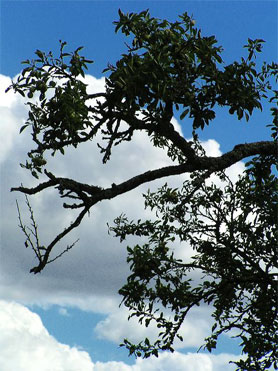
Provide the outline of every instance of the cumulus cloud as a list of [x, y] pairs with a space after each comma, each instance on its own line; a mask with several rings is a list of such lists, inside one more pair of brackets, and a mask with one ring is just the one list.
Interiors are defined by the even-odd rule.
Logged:
[[[134, 316], [127, 322], [128, 312], [124, 307], [119, 310], [116, 310], [108, 315], [105, 319], [99, 322], [95, 328], [95, 334], [101, 339], [106, 339], [118, 344], [128, 335], [128, 339], [132, 342], [137, 343], [148, 337], [151, 342], [154, 342], [157, 338], [160, 329], [157, 329], [152, 321], [148, 327], [138, 325], [138, 320]], [[193, 309], [186, 318], [178, 333], [183, 337], [184, 341], [182, 342], [177, 339], [174, 345], [175, 349], [179, 349], [191, 347], [192, 348], [199, 348], [203, 342], [205, 337], [209, 335], [212, 321], [208, 320], [211, 311], [206, 307], [199, 307]]]
[[1, 128], [1, 135], [0, 158], [0, 164], [3, 164], [7, 157], [10, 152], [15, 148], [19, 146], [21, 139], [18, 135], [19, 129], [23, 123], [26, 116], [26, 108], [24, 105], [24, 101], [23, 97], [19, 95], [15, 95], [12, 91], [5, 93], [5, 89], [11, 84], [11, 78], [0, 74], [0, 106]]
[[158, 358], [152, 357], [145, 359], [137, 359], [134, 365], [128, 365], [123, 362], [93, 362], [88, 353], [76, 347], [69, 347], [68, 345], [59, 343], [45, 328], [39, 316], [20, 304], [12, 302], [0, 301], [0, 369], [7, 371], [38, 371], [112, 371], [166, 371], [170, 370], [181, 371], [209, 371], [232, 370], [233, 368], [227, 364], [231, 358], [235, 359], [237, 356], [230, 354], [213, 355], [192, 353], [184, 354], [178, 352], [172, 353], [163, 353]]
[[[111, 201], [104, 201], [96, 206], [78, 229], [56, 250], [58, 254], [64, 247], [80, 237], [80, 242], [67, 254], [63, 258], [48, 266], [40, 276], [30, 276], [28, 271], [34, 263], [33, 252], [23, 247], [24, 238], [17, 226], [18, 222], [15, 199], [18, 199], [24, 222], [28, 223], [29, 217], [22, 194], [8, 192], [10, 188], [22, 183], [27, 186], [34, 186], [37, 182], [28, 172], [18, 166], [20, 162], [25, 162], [26, 153], [31, 147], [31, 140], [27, 130], [19, 136], [18, 131], [27, 115], [24, 99], [10, 92], [5, 98], [3, 105], [6, 110], [1, 117], [5, 121], [9, 113], [11, 122], [7, 127], [7, 135], [11, 140], [1, 137], [1, 148], [5, 148], [5, 153], [2, 157], [2, 210], [5, 214], [2, 225], [2, 255], [5, 263], [1, 271], [3, 283], [0, 287], [3, 298], [29, 302], [42, 302], [42, 295], [45, 301], [67, 303], [72, 299], [72, 304], [84, 302], [84, 306], [88, 306], [88, 296], [93, 297], [113, 296], [124, 281], [128, 271], [125, 247], [107, 233], [106, 221], [110, 222], [123, 211], [131, 218], [136, 219], [144, 215], [144, 206], [141, 194], [149, 188], [155, 189], [158, 184], [164, 184], [165, 179], [140, 187], [129, 193]], [[69, 149], [64, 157], [58, 154], [54, 158], [50, 158], [49, 169], [60, 176], [72, 177], [77, 180], [106, 187], [125, 180], [141, 172], [170, 164], [169, 160], [163, 151], [155, 148], [148, 142], [147, 136], [139, 133], [134, 136], [132, 144], [128, 143], [115, 147], [112, 158], [106, 165], [102, 164], [98, 147], [92, 143], [87, 143], [76, 150]], [[56, 190], [50, 190], [30, 198], [38, 224], [41, 240], [48, 242], [61, 230], [73, 220], [76, 214], [71, 210], [64, 210]], [[93, 93], [104, 89], [104, 79], [97, 79], [92, 76], [85, 76], [89, 92]], [[209, 155], [219, 154], [219, 144], [213, 140], [206, 144]], [[186, 177], [182, 176], [167, 179], [168, 184], [179, 186]], [[4, 88], [10, 84], [10, 79], [2, 76], [2, 84]], [[181, 132], [178, 122], [173, 119], [173, 124]]]
[[176, 352], [172, 354], [164, 353], [158, 358], [151, 357], [150, 359], [144, 360], [139, 359], [136, 364], [139, 366], [138, 370], [153, 371], [166, 371], [170, 370], [181, 371], [221, 371], [224, 369], [228, 371], [234, 370], [234, 366], [229, 365], [228, 361], [232, 358], [238, 358], [235, 356], [230, 354], [212, 355], [196, 353], [192, 353], [184, 354]]
[[0, 370], [11, 371], [15, 370], [20, 371], [35, 371], [39, 370], [44, 371], [80, 371], [78, 370], [91, 371], [94, 369], [89, 354], [72, 346], [72, 348], [67, 345], [59, 343], [55, 338], [51, 336], [43, 325], [40, 318], [37, 314], [33, 313], [25, 307], [16, 303], [0, 301]]
[[[39, 275], [29, 275], [29, 270], [35, 263], [32, 250], [24, 248], [24, 237], [18, 227], [18, 220], [15, 199], [18, 199], [23, 220], [27, 225], [29, 221], [28, 211], [24, 203], [24, 196], [10, 192], [10, 188], [19, 185], [34, 186], [37, 181], [30, 176], [27, 171], [19, 167], [19, 162], [25, 162], [27, 152], [32, 146], [28, 128], [22, 135], [17, 134], [28, 113], [23, 99], [11, 92], [0, 99], [1, 126], [5, 131], [5, 136], [1, 136], [0, 156], [2, 181], [1, 182], [1, 230], [2, 236], [1, 247], [0, 294], [3, 299], [26, 304], [37, 304], [42, 306], [56, 304], [64, 307], [71, 306], [109, 315], [96, 329], [96, 334], [112, 341], [116, 341], [125, 336], [125, 331], [131, 329], [137, 340], [147, 330], [136, 324], [127, 322], [126, 312], [117, 310], [120, 299], [117, 294], [118, 290], [124, 283], [129, 271], [126, 261], [126, 253], [125, 244], [120, 245], [118, 240], [108, 235], [106, 222], [113, 223], [113, 219], [124, 211], [130, 219], [144, 218], [144, 205], [142, 195], [149, 187], [153, 190], [167, 181], [170, 186], [179, 187], [185, 179], [184, 175], [161, 180], [140, 187], [111, 201], [104, 201], [100, 204], [96, 205], [77, 230], [72, 233], [56, 250], [57, 254], [67, 245], [80, 238], [79, 242], [71, 251], [49, 266]], [[103, 166], [98, 147], [92, 143], [87, 143], [76, 150], [68, 149], [64, 158], [61, 154], [49, 159], [49, 170], [61, 176], [72, 177], [77, 180], [107, 187], [114, 182], [118, 183], [147, 170], [169, 165], [170, 161], [164, 153], [150, 144], [146, 135], [137, 133], [132, 142], [115, 147], [111, 161]], [[66, 226], [74, 219], [76, 212], [64, 209], [55, 189], [30, 198], [38, 224], [41, 241], [48, 243]], [[195, 346], [207, 332], [209, 321], [209, 311], [203, 311], [198, 318], [197, 330], [192, 336], [194, 317], [184, 323], [182, 330], [187, 346]], [[104, 88], [104, 79], [97, 79], [91, 76], [85, 78], [90, 94]], [[217, 156], [221, 154], [219, 144], [212, 139], [204, 143], [208, 155]], [[242, 164], [237, 164], [230, 168], [231, 175], [235, 177], [242, 171]], [[10, 78], [0, 75], [0, 83], [4, 88], [10, 84]], [[173, 123], [181, 133], [181, 128], [175, 119]], [[78, 353], [74, 350], [66, 350], [62, 347], [64, 352]], [[49, 335], [45, 335], [49, 342], [54, 341]], [[188, 257], [188, 250], [180, 255]]]
[[128, 335], [129, 340], [136, 343], [148, 337], [152, 342], [158, 333], [157, 327], [151, 323], [147, 329], [145, 326], [138, 326], [138, 321], [134, 317], [127, 321], [129, 313], [125, 308], [121, 308], [121, 310], [116, 310], [111, 313], [103, 320], [99, 322], [96, 326], [94, 330], [96, 335], [99, 339], [106, 339], [118, 344]]

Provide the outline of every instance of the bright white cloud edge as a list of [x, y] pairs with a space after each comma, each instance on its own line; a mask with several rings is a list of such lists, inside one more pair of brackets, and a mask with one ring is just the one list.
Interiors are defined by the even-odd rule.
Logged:
[[123, 362], [94, 362], [86, 351], [78, 348], [59, 343], [54, 337], [49, 334], [47, 330], [43, 325], [39, 316], [20, 304], [13, 302], [0, 301], [0, 369], [7, 371], [38, 371], [112, 371], [166, 371], [170, 370], [181, 371], [216, 371], [233, 369], [228, 363], [230, 359], [237, 359], [238, 357], [232, 354], [221, 354], [217, 355], [189, 353], [187, 354], [182, 354], [178, 352], [172, 353], [163, 353], [158, 358], [154, 357], [147, 359], [137, 359], [133, 365], [128, 365]]

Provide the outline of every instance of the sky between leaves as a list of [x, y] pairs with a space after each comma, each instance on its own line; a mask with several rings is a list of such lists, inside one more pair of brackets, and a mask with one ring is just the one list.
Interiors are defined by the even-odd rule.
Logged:
[[[115, 34], [112, 22], [117, 19], [118, 7], [124, 12], [139, 11], [149, 8], [153, 16], [174, 21], [178, 15], [186, 11], [196, 19], [198, 25], [206, 35], [215, 35], [224, 49], [224, 60], [228, 62], [241, 57], [248, 37], [266, 39], [263, 56], [258, 58], [258, 62], [277, 60], [277, 1], [58, 1], [1, 1], [0, 115], [1, 135], [0, 139], [1, 191], [0, 322], [0, 370], [43, 370], [48, 371], [109, 370], [130, 371], [155, 370], [216, 371], [233, 369], [227, 362], [239, 356], [239, 347], [224, 337], [217, 352], [213, 354], [195, 353], [211, 327], [210, 310], [206, 307], [195, 310], [185, 322], [182, 331], [185, 341], [177, 345], [178, 352], [171, 354], [165, 353], [157, 359], [139, 360], [128, 358], [125, 350], [117, 347], [124, 337], [129, 336], [131, 340], [138, 341], [146, 336], [153, 337], [156, 330], [151, 327], [147, 330], [132, 322], [127, 322], [127, 312], [122, 308], [118, 308], [120, 298], [117, 294], [127, 275], [125, 244], [120, 245], [118, 240], [107, 234], [106, 222], [112, 223], [114, 218], [124, 211], [131, 218], [137, 219], [145, 216], [141, 194], [148, 189], [149, 185], [143, 186], [110, 202], [106, 201], [95, 207], [78, 230], [71, 234], [60, 248], [80, 237], [75, 248], [58, 261], [49, 266], [39, 275], [33, 276], [28, 273], [34, 261], [32, 253], [24, 247], [24, 238], [17, 226], [18, 222], [15, 200], [18, 199], [23, 219], [28, 223], [28, 214], [22, 196], [8, 191], [12, 186], [36, 184], [27, 172], [19, 167], [31, 145], [29, 132], [17, 135], [28, 113], [23, 97], [3, 93], [12, 78], [20, 72], [22, 59], [32, 58], [36, 49], [57, 51], [59, 39], [68, 41], [68, 50], [73, 50], [80, 45], [84, 46], [83, 54], [96, 62], [89, 69], [86, 81], [90, 93], [104, 89], [104, 81], [101, 72], [109, 62], [114, 63], [125, 50], [124, 39], [121, 34]], [[50, 163], [50, 170], [61, 176], [73, 177], [77, 180], [104, 186], [119, 182], [148, 169], [164, 166], [170, 162], [164, 154], [150, 145], [145, 135], [136, 135], [132, 143], [124, 144], [115, 149], [111, 161], [103, 167], [98, 149], [90, 144], [86, 144], [77, 151], [69, 150], [66, 157], [56, 156]], [[270, 120], [269, 113], [256, 112], [249, 122], [239, 122], [220, 111], [218, 118], [201, 136], [208, 154], [214, 156], [232, 148], [237, 143], [268, 139], [269, 134], [265, 126]], [[48, 241], [75, 216], [61, 207], [62, 203], [53, 190], [31, 199], [39, 227], [42, 241]], [[190, 255], [187, 246], [175, 246], [176, 253], [185, 259]], [[243, 169], [243, 162], [228, 170], [234, 180]], [[173, 120], [174, 125], [187, 136], [190, 132], [186, 124]], [[186, 177], [182, 176], [166, 180], [170, 185], [179, 186]], [[153, 190], [165, 181], [158, 181], [149, 186]]]

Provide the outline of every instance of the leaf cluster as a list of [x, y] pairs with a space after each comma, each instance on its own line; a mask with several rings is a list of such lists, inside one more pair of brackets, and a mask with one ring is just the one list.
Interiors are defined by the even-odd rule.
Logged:
[[72, 144], [75, 148], [79, 142], [91, 138], [93, 126], [90, 116], [89, 109], [86, 104], [88, 97], [86, 90], [86, 85], [80, 80], [80, 76], [84, 77], [84, 69], [87, 69], [87, 64], [93, 62], [78, 54], [83, 47], [78, 48], [72, 53], [63, 52], [67, 42], [60, 41], [60, 53], [59, 58], [54, 58], [51, 51], [47, 54], [39, 50], [35, 52], [37, 59], [23, 61], [22, 63], [27, 65], [17, 79], [7, 90], [13, 89], [15, 92], [34, 100], [26, 102], [29, 107], [28, 118], [25, 124], [20, 128], [20, 134], [28, 127], [32, 127], [32, 137], [38, 148], [27, 153], [31, 161], [26, 161], [26, 165], [21, 164], [21, 166], [30, 170], [33, 176], [38, 177], [38, 173], [47, 162], [44, 156], [44, 151], [51, 148], [53, 156], [58, 149], [64, 155], [64, 147]]
[[110, 91], [111, 104], [116, 105], [122, 110], [130, 110], [134, 113], [139, 109], [144, 112], [145, 120], [158, 123], [164, 119], [173, 107], [183, 112], [179, 115], [181, 120], [187, 116], [193, 120], [193, 129], [203, 128], [215, 118], [214, 105], [228, 106], [231, 114], [236, 113], [240, 120], [244, 114], [247, 120], [252, 113], [254, 108], [261, 108], [260, 98], [267, 85], [258, 81], [259, 76], [255, 68], [255, 52], [261, 52], [263, 40], [248, 40], [249, 57], [225, 66], [221, 57], [222, 47], [216, 46], [217, 42], [214, 36], [206, 37], [201, 35], [201, 31], [194, 26], [194, 21], [185, 13], [180, 17], [181, 21], [172, 23], [166, 20], [160, 20], [151, 17], [148, 11], [137, 13], [124, 14], [119, 10], [119, 21], [115, 22], [116, 26], [116, 32], [120, 30], [127, 36], [133, 35], [132, 45], [128, 47], [128, 53], [123, 55], [115, 66], [110, 66], [105, 70], [112, 71], [106, 82]]
[[[135, 316], [147, 326], [152, 320], [161, 331], [155, 343], [149, 345], [144, 341], [136, 345], [127, 341], [123, 344], [133, 353], [139, 356], [157, 355], [159, 350], [173, 350], [173, 342], [176, 337], [180, 338], [179, 329], [189, 311], [194, 307], [200, 305], [212, 305], [214, 323], [210, 335], [205, 341], [205, 348], [211, 351], [216, 347], [219, 335], [233, 330], [241, 341], [242, 352], [247, 355], [247, 359], [235, 362], [239, 370], [264, 370], [271, 365], [277, 366], [277, 310], [277, 247], [278, 243], [277, 224], [278, 200], [278, 177], [269, 170], [275, 159], [267, 157], [258, 157], [250, 162], [244, 175], [234, 184], [230, 180], [224, 173], [219, 174], [225, 186], [221, 188], [204, 182], [196, 190], [199, 174], [192, 174], [192, 180], [186, 181], [181, 189], [172, 189], [165, 185], [156, 192], [145, 194], [145, 205], [156, 213], [157, 220], [131, 222], [123, 215], [115, 220], [115, 225], [109, 228], [123, 241], [130, 235], [143, 236], [148, 239], [145, 244], [127, 248], [131, 273], [126, 284], [118, 291], [123, 297], [123, 303], [131, 312], [130, 317]], [[190, 262], [175, 258], [175, 249], [194, 249]], [[192, 271], [201, 277], [199, 283], [192, 279]]]

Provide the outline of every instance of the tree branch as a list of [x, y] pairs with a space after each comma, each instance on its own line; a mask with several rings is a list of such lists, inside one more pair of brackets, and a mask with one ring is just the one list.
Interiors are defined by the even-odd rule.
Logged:
[[50, 252], [51, 252], [53, 248], [61, 239], [75, 228], [79, 226], [82, 220], [85, 215], [89, 210], [89, 208], [85, 207], [78, 216], [73, 223], [70, 224], [64, 231], [57, 235], [51, 243], [46, 247], [44, 255], [39, 259], [39, 264], [31, 269], [30, 272], [36, 274], [42, 271], [46, 264], [50, 263], [50, 262], [55, 260], [65, 252], [69, 250], [77, 241], [75, 242], [71, 245], [62, 253], [55, 258], [54, 258], [49, 261]]
[[[209, 170], [211, 173], [223, 170], [243, 159], [250, 156], [259, 155], [270, 155], [277, 156], [278, 150], [277, 142], [266, 141], [262, 142], [258, 142], [242, 144], [235, 146], [233, 150], [218, 157], [196, 156], [185, 163], [178, 165], [169, 166], [158, 169], [145, 172], [134, 177], [117, 185], [114, 184], [109, 188], [104, 189], [98, 186], [84, 184], [68, 178], [55, 177], [51, 172], [44, 171], [50, 180], [42, 183], [33, 188], [19, 187], [15, 188], [11, 188], [11, 191], [17, 191], [30, 195], [38, 193], [45, 189], [56, 185], [62, 197], [77, 198], [84, 202], [78, 205], [74, 204], [71, 205], [64, 204], [64, 208], [77, 208], [82, 207], [84, 208], [74, 222], [54, 239], [46, 249], [44, 254], [38, 266], [31, 269], [31, 272], [37, 273], [41, 271], [48, 262], [49, 256], [52, 249], [64, 236], [70, 232], [80, 224], [84, 216], [94, 204], [106, 199], [110, 199], [134, 189], [141, 185], [163, 177], [193, 172], [197, 170]], [[71, 195], [73, 192], [77, 197]], [[64, 194], [65, 190], [69, 192]]]

